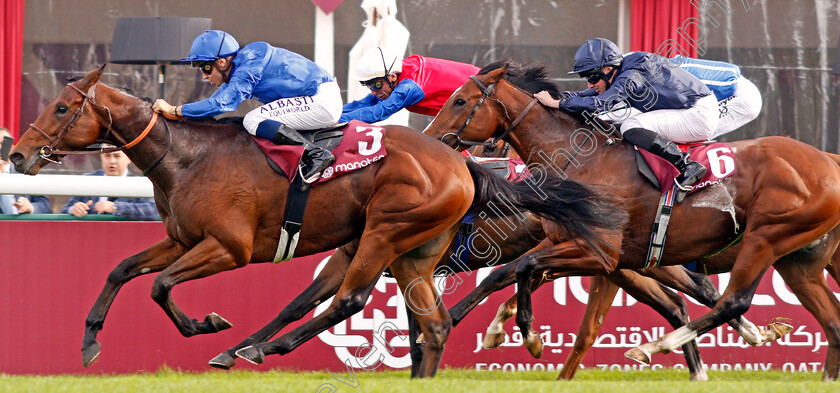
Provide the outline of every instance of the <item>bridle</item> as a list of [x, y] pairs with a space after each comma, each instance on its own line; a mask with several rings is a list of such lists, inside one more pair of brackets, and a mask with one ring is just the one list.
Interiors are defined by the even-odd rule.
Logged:
[[[73, 84], [67, 85], [83, 96], [83, 100], [71, 119], [61, 130], [55, 138], [48, 134], [33, 123], [28, 126], [39, 133], [51, 143], [40, 148], [38, 155], [43, 159], [54, 163], [61, 164], [60, 158], [58, 161], [48, 157], [55, 155], [88, 154], [102, 154], [115, 152], [130, 148], [134, 146], [144, 139], [149, 133], [155, 124], [159, 114], [155, 111], [150, 121], [142, 133], [129, 143], [119, 147], [80, 150], [76, 151], [62, 150], [55, 148], [62, 139], [67, 136], [70, 130], [76, 123], [84, 111], [88, 103], [98, 108], [104, 109], [108, 117], [109, 122], [105, 136], [98, 140], [105, 140], [112, 131], [113, 120], [109, 108], [94, 102], [96, 85], [91, 86], [87, 93], [84, 92]], [[161, 161], [159, 159], [152, 167]]]
[[448, 144], [445, 140], [454, 137], [457, 144], [455, 148], [462, 146], [484, 146], [485, 151], [492, 152], [496, 149], [497, 143], [504, 138], [518, 126], [530, 110], [534, 107], [538, 100], [534, 97], [528, 104], [503, 132], [489, 141], [479, 142], [462, 140], [460, 136], [469, 124], [481, 105], [489, 98], [500, 105], [504, 113], [506, 120], [510, 121], [510, 116], [506, 107], [499, 99], [491, 97], [498, 82], [494, 82], [486, 86], [475, 76], [470, 76], [470, 78], [479, 88], [483, 93], [462, 126], [454, 133], [447, 133], [440, 137], [439, 140]]

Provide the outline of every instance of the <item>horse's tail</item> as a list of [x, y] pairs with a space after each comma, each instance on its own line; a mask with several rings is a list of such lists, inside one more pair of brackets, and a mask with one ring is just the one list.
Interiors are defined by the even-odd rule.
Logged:
[[517, 210], [527, 210], [557, 223], [564, 228], [568, 237], [581, 240], [606, 261], [608, 254], [604, 248], [614, 251], [598, 234], [598, 230], [616, 230], [621, 228], [627, 220], [627, 215], [621, 208], [606, 198], [598, 195], [590, 188], [578, 182], [551, 177], [547, 177], [538, 185], [534, 178], [516, 183], [505, 180], [470, 160], [466, 161], [476, 186], [476, 194], [470, 210], [475, 211], [480, 209], [491, 216], [510, 216], [522, 213]]

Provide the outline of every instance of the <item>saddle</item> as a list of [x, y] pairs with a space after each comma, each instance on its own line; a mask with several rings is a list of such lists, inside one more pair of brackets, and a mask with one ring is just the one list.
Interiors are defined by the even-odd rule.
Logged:
[[[688, 193], [690, 194], [711, 185], [719, 183], [736, 172], [736, 164], [733, 150], [729, 144], [711, 141], [702, 142], [678, 145], [683, 152], [689, 152], [691, 159], [704, 165], [708, 170], [702, 179], [696, 183]], [[669, 191], [674, 183], [674, 178], [680, 173], [672, 164], [660, 157], [641, 149], [635, 148], [635, 157], [638, 170], [647, 180], [664, 194]]]
[[[301, 135], [308, 139], [316, 145], [327, 150], [331, 150], [338, 146], [344, 137], [344, 129], [348, 123], [341, 123], [325, 128], [320, 129], [299, 131]], [[269, 165], [274, 171], [283, 176], [289, 177], [288, 176], [279, 165], [272, 160], [267, 154], [266, 159]]]
[[[353, 120], [348, 123], [340, 124], [322, 129], [299, 132], [313, 143], [325, 149], [332, 151], [336, 158], [335, 162], [324, 170], [318, 184], [365, 167], [381, 159], [387, 155], [382, 139], [385, 132], [384, 128]], [[287, 261], [292, 258], [298, 241], [301, 226], [309, 195], [310, 187], [303, 187], [301, 176], [294, 176], [303, 152], [303, 145], [277, 145], [265, 139], [252, 137], [265, 154], [270, 166], [274, 171], [290, 180], [289, 192], [287, 197], [283, 224], [273, 262]]]

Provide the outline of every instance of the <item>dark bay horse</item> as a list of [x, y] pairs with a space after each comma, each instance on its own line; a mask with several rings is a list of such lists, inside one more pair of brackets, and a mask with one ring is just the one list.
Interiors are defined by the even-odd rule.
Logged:
[[[35, 176], [47, 164], [100, 140], [120, 147], [153, 183], [155, 198], [168, 237], [147, 249], [122, 261], [110, 274], [86, 321], [82, 346], [83, 364], [88, 366], [102, 350], [95, 338], [120, 287], [136, 276], [157, 272], [151, 295], [184, 336], [217, 332], [232, 325], [214, 313], [200, 321], [188, 317], [173, 301], [170, 290], [179, 283], [275, 258], [289, 181], [275, 173], [241, 124], [189, 120], [174, 122], [158, 118], [148, 101], [98, 82], [105, 66], [64, 87], [23, 135], [10, 158], [19, 172]], [[417, 376], [434, 376], [451, 324], [446, 308], [437, 306], [439, 298], [432, 277], [433, 270], [452, 239], [461, 218], [469, 209], [502, 202], [558, 221], [559, 225], [607, 257], [616, 251], [602, 248], [599, 233], [620, 226], [625, 216], [609, 207], [609, 203], [578, 183], [554, 179], [536, 188], [506, 182], [433, 139], [405, 127], [386, 127], [382, 141], [389, 155], [359, 170], [312, 188], [297, 249], [298, 257], [341, 247], [348, 257], [346, 273], [332, 303], [323, 313], [276, 340], [257, 347], [266, 354], [285, 353], [362, 309], [380, 275], [388, 267], [400, 286], [426, 340]]]
[[[723, 267], [733, 275], [718, 304], [710, 312], [654, 342], [644, 344], [627, 352], [627, 357], [649, 363], [651, 354], [670, 351], [746, 311], [763, 274], [772, 264], [806, 308], [821, 323], [829, 342], [823, 378], [836, 381], [840, 367], [840, 304], [827, 285], [823, 272], [840, 240], [830, 233], [840, 221], [840, 166], [837, 159], [799, 141], [782, 137], [768, 137], [731, 143], [738, 165], [737, 172], [719, 184], [693, 194], [673, 209], [663, 263], [667, 265], [690, 263], [723, 248], [740, 234], [742, 238], [737, 252]], [[568, 238], [550, 233], [540, 249], [523, 257], [515, 270], [519, 286], [517, 320], [524, 336], [529, 332], [531, 279], [534, 271], [567, 272], [578, 274], [608, 274], [615, 268], [640, 268], [644, 266], [659, 191], [650, 186], [636, 171], [632, 146], [614, 142], [615, 135], [597, 121], [575, 118], [561, 111], [534, 105], [533, 94], [542, 90], [559, 93], [541, 66], [519, 69], [503, 61], [488, 66], [456, 92], [424, 132], [460, 149], [465, 141], [506, 140], [532, 168], [555, 172], [584, 183], [608, 186], [611, 193], [623, 201], [620, 206], [629, 216], [627, 224], [614, 238], [622, 254], [606, 265], [592, 261], [587, 250]], [[817, 252], [810, 258], [790, 260], [783, 257], [803, 249]]]

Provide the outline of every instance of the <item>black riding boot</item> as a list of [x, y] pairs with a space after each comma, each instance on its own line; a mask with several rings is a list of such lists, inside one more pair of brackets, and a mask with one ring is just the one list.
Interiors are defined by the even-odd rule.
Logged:
[[259, 124], [257, 134], [261, 133], [259, 129], [265, 127], [271, 127], [271, 132], [275, 132], [273, 138], [271, 138], [272, 142], [279, 145], [303, 145], [305, 149], [301, 161], [300, 170], [304, 183], [309, 184], [313, 183], [319, 179], [322, 171], [328, 167], [335, 161], [335, 157], [331, 152], [316, 145], [303, 136], [295, 130], [276, 121], [266, 120]]
[[623, 134], [624, 139], [633, 144], [663, 158], [674, 165], [681, 172], [675, 179], [675, 181], [682, 192], [677, 195], [677, 203], [680, 203], [692, 186], [704, 176], [707, 170], [703, 165], [698, 162], [689, 159], [689, 154], [682, 152], [676, 144], [663, 138], [652, 131], [641, 128], [634, 128], [627, 131]]

